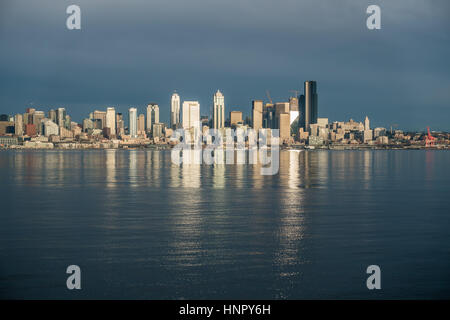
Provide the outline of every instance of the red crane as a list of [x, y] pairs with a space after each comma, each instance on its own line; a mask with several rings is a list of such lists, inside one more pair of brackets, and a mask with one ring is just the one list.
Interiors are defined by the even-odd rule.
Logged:
[[427, 127], [427, 131], [428, 133], [426, 137], [426, 147], [434, 146], [436, 142], [436, 138], [431, 135], [429, 127]]

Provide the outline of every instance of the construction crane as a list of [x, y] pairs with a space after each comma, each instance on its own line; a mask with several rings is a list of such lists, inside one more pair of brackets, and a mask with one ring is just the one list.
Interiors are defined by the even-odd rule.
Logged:
[[426, 140], [425, 138], [426, 143], [425, 146], [428, 147], [434, 146], [436, 143], [436, 138], [432, 136], [430, 132], [430, 128], [428, 127], [427, 126], [427, 131]]
[[298, 98], [299, 96], [300, 91], [298, 90], [290, 90], [288, 91], [294, 93], [294, 97]]
[[273, 102], [270, 95], [269, 90], [266, 90], [266, 93], [268, 100], [269, 98], [270, 104], [273, 104]]

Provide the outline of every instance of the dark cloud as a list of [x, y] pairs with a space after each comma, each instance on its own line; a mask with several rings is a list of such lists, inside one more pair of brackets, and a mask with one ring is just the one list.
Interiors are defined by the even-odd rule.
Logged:
[[[375, 125], [400, 124], [403, 128], [421, 129], [427, 125], [448, 130], [450, 77], [448, 57], [450, 53], [449, 37], [450, 23], [448, 19], [449, 5], [447, 1], [366, 1], [232, 0], [224, 1], [190, 0], [76, 1], [82, 10], [82, 31], [70, 31], [65, 28], [66, 8], [73, 1], [40, 1], [6, 0], [0, 6], [0, 87], [0, 113], [21, 112], [31, 102], [45, 109], [64, 105], [77, 121], [94, 109], [113, 105], [123, 112], [134, 105], [143, 113], [145, 104], [150, 101], [159, 102], [163, 120], [167, 121], [170, 96], [175, 88], [183, 99], [199, 99], [204, 114], [209, 113], [213, 94], [218, 88], [225, 93], [228, 112], [236, 107], [248, 113], [252, 99], [265, 97], [265, 90], [269, 89], [274, 100], [286, 100], [293, 89], [300, 90], [304, 80], [316, 79], [319, 86], [319, 114], [332, 120], [361, 119], [367, 114]], [[366, 9], [369, 4], [379, 4], [382, 10], [382, 30], [370, 31], [365, 27]]]

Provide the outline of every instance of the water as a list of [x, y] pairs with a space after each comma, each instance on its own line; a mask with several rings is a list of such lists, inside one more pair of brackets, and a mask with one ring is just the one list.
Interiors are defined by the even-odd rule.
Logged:
[[[170, 299], [233, 299], [374, 298], [450, 298], [450, 151], [282, 151], [280, 157], [280, 173], [274, 176], [261, 176], [257, 165], [200, 166], [174, 166], [170, 160], [170, 151], [116, 150], [81, 151], [0, 151], [1, 206], [0, 221], [0, 298], [71, 299], [75, 298]], [[66, 290], [66, 267], [72, 264], [80, 265], [82, 272], [82, 290]], [[368, 291], [366, 267], [373, 264], [381, 266], [381, 290]]]

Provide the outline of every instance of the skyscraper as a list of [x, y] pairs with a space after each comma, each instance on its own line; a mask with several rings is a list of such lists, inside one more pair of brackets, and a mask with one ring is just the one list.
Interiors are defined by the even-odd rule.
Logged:
[[272, 103], [266, 103], [263, 108], [263, 122], [262, 127], [265, 128], [277, 129], [276, 113], [276, 109], [274, 104]]
[[372, 139], [373, 141], [373, 130], [370, 130], [370, 122], [368, 116], [365, 117], [364, 126], [364, 139], [363, 137], [364, 143], [371, 141]]
[[92, 120], [87, 118], [85, 119], [83, 119], [83, 132], [90, 132], [88, 131], [94, 129], [94, 124]]
[[45, 117], [45, 113], [42, 111], [35, 111], [32, 116], [33, 119], [32, 122], [36, 127], [36, 130], [37, 134], [43, 134], [43, 130], [42, 121]]
[[263, 118], [263, 101], [259, 100], [253, 100], [252, 103], [252, 123], [253, 129], [257, 132], [262, 128]]
[[151, 132], [152, 128], [154, 123], [159, 123], [159, 106], [155, 103], [149, 103], [147, 107], [147, 133]]
[[219, 129], [224, 128], [225, 121], [224, 118], [225, 111], [224, 98], [223, 94], [218, 89], [214, 96], [214, 108], [213, 121], [213, 125], [214, 129]]
[[144, 114], [140, 114], [138, 118], [137, 131], [138, 136], [145, 136], [145, 116]]
[[289, 113], [290, 109], [289, 108], [290, 106], [288, 102], [277, 102], [279, 103], [275, 103], [275, 116], [278, 117], [282, 113]]
[[180, 124], [180, 98], [179, 96], [176, 92], [172, 94], [171, 101], [171, 106], [170, 121], [170, 125], [172, 129], [176, 129]]
[[54, 109], [50, 109], [52, 110], [49, 110], [48, 115], [49, 120], [50, 120], [55, 123], [56, 123], [57, 119], [57, 114], [55, 110]]
[[117, 129], [116, 130], [116, 134], [119, 136], [123, 136], [124, 134], [124, 124], [123, 117], [122, 113], [117, 113], [116, 116], [116, 125]]
[[278, 121], [277, 125], [279, 130], [279, 134], [280, 140], [287, 143], [290, 137], [290, 122], [289, 124], [290, 117], [289, 113], [280, 113], [277, 118]]
[[71, 130], [71, 118], [70, 116], [66, 114], [64, 124], [64, 128], [68, 130]]
[[152, 129], [152, 137], [155, 138], [159, 138], [163, 136], [164, 126], [164, 124], [162, 123], [154, 123]]
[[65, 122], [66, 118], [66, 112], [65, 108], [58, 108], [57, 111], [57, 117], [56, 122], [57, 120], [57, 125], [60, 127], [64, 127]]
[[[289, 100], [289, 105], [290, 121], [290, 125], [291, 125], [295, 122], [293, 121], [298, 121], [299, 112], [299, 108], [298, 97], [291, 97]], [[298, 128], [298, 125], [297, 126]]]
[[16, 114], [14, 118], [14, 122], [15, 134], [17, 136], [23, 136], [24, 131], [23, 128], [23, 118], [22, 114]]
[[110, 133], [111, 135], [115, 135], [116, 133], [116, 121], [115, 108], [113, 107], [108, 107], [106, 113], [106, 127], [110, 129]]
[[129, 133], [132, 138], [136, 138], [137, 136], [137, 109], [135, 108], [130, 108], [129, 111]]
[[309, 130], [311, 124], [317, 123], [318, 111], [318, 102], [317, 85], [316, 81], [305, 81], [304, 86], [304, 95], [300, 96], [301, 120], [301, 127], [303, 127], [305, 131]]
[[188, 130], [192, 128], [197, 128], [199, 133], [200, 131], [200, 105], [198, 101], [185, 101], [184, 100], [182, 110], [183, 108], [182, 125], [183, 129]]
[[99, 119], [101, 124], [99, 129], [103, 129], [106, 125], [106, 113], [105, 111], [101, 111], [95, 110], [93, 113], [93, 118], [91, 119]]
[[33, 108], [28, 108], [27, 107], [26, 112], [23, 116], [23, 120], [25, 125], [29, 124], [33, 124], [33, 114], [35, 111], [35, 109]]

